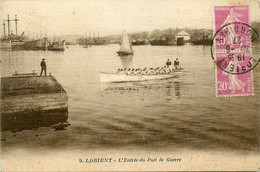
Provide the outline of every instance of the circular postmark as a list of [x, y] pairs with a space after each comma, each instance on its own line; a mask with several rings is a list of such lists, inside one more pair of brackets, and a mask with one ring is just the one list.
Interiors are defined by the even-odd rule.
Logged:
[[233, 22], [227, 24], [223, 26], [219, 29], [217, 31], [214, 35], [211, 47], [211, 55], [217, 66], [219, 68], [225, 72], [231, 74], [237, 75], [246, 73], [250, 71], [256, 67], [260, 61], [260, 57], [257, 59], [253, 58], [251, 50], [252, 42], [253, 41], [260, 38], [256, 30], [249, 25], [245, 23], [239, 22]]

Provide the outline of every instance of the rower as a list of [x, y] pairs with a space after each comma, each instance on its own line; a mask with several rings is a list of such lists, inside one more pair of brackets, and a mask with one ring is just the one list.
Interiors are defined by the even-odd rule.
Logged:
[[167, 73], [167, 66], [164, 66], [163, 72], [164, 74]]
[[142, 71], [141, 70], [139, 67], [137, 70], [137, 74], [140, 75]]
[[158, 66], [155, 70], [155, 74], [158, 75], [159, 73], [159, 68]]
[[135, 69], [132, 69], [131, 74], [134, 75]]
[[178, 69], [179, 67], [179, 62], [177, 57], [176, 60], [174, 62], [175, 69]]
[[148, 71], [146, 67], [145, 67], [142, 72], [143, 75], [148, 74]]
[[126, 70], [126, 74], [129, 75], [131, 74], [131, 69], [127, 69], [129, 70]]
[[166, 65], [170, 72], [172, 71], [172, 69], [171, 64], [172, 64], [170, 60], [168, 59], [166, 63]]
[[146, 68], [145, 68], [141, 71], [141, 75], [145, 75], [146, 73]]
[[139, 69], [137, 68], [135, 71], [136, 74], [138, 74]]
[[160, 69], [160, 74], [163, 74], [164, 72], [164, 68], [162, 66]]

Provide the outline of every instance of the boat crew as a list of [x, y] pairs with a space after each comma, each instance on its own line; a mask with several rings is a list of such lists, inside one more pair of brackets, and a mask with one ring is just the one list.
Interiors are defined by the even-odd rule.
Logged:
[[135, 69], [133, 74], [136, 75], [138, 74], [138, 69]]
[[132, 69], [131, 74], [134, 75], [135, 71], [135, 69]]
[[160, 69], [160, 74], [163, 74], [164, 72], [164, 68], [162, 66]]
[[146, 67], [142, 70], [141, 74], [143, 75], [147, 75], [148, 73], [148, 71]]
[[172, 69], [171, 64], [172, 64], [170, 60], [168, 59], [166, 63], [166, 65], [170, 72], [172, 71]]
[[159, 68], [158, 66], [155, 70], [155, 74], [158, 75], [159, 73]]
[[178, 69], [179, 67], [179, 62], [177, 57], [176, 60], [174, 62], [175, 69]]
[[131, 70], [130, 67], [127, 71], [126, 69], [126, 74], [129, 75], [131, 75]]
[[149, 69], [149, 74], [153, 75], [154, 73], [154, 69], [152, 68]]
[[137, 70], [137, 74], [140, 75], [142, 71], [141, 70], [139, 67]]
[[120, 72], [118, 73], [122, 73], [120, 74], [125, 73], [124, 71], [124, 69], [120, 69]]
[[141, 75], [145, 75], [146, 73], [146, 69], [145, 68], [141, 71]]

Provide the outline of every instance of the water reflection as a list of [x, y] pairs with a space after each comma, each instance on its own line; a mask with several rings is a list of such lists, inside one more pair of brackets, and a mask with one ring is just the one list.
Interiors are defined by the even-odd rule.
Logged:
[[180, 86], [181, 88], [181, 83], [179, 82], [174, 82], [174, 86], [175, 96], [179, 98], [181, 97]]
[[181, 89], [182, 83], [175, 80], [179, 78], [172, 78], [168, 79], [162, 80], [144, 81], [136, 82], [114, 83], [101, 83], [100, 86], [101, 93], [106, 94], [118, 94], [116, 93], [122, 94], [126, 94], [130, 92], [135, 92], [135, 93], [139, 92], [141, 94], [148, 94], [147, 97], [151, 96], [150, 91], [156, 90], [157, 94], [164, 95], [166, 95], [161, 97], [165, 99], [163, 100], [169, 101], [173, 99], [173, 97], [180, 98], [181, 96]]
[[68, 118], [68, 112], [69, 111], [66, 110], [62, 111], [57, 111], [41, 112], [43, 111], [27, 113], [11, 114], [1, 114], [1, 130], [3, 131], [5, 130], [20, 131], [28, 129], [35, 129], [41, 127], [51, 127], [55, 130], [65, 130], [70, 124], [67, 122]]
[[121, 56], [120, 59], [121, 63], [123, 68], [130, 68], [132, 65], [132, 61], [133, 55], [128, 55], [126, 56]]

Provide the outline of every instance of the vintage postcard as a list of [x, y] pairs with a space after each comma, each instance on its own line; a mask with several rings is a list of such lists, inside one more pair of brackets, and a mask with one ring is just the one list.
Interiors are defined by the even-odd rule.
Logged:
[[2, 172], [17, 171], [196, 171], [260, 171], [260, 129], [259, 125], [260, 115], [260, 68], [258, 64], [260, 56], [260, 0], [254, 0], [162, 0], [8, 0], [0, 1], [1, 30], [0, 54], [1, 76], [1, 153], [0, 166]]

